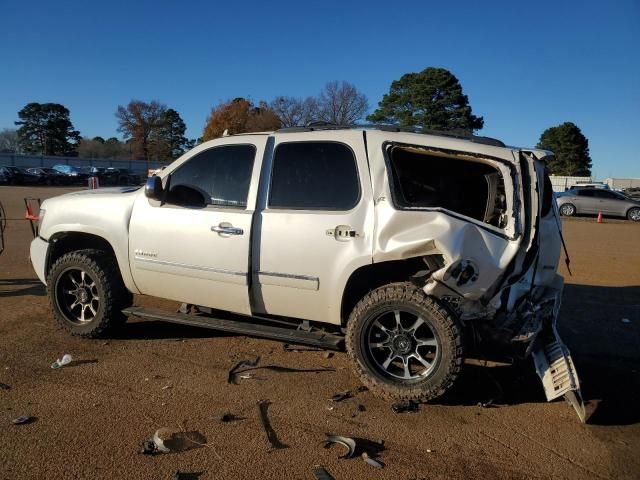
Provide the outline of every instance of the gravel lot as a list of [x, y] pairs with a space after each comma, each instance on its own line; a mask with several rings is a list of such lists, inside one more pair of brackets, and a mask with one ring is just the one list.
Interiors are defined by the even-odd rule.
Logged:
[[[0, 479], [44, 478], [53, 479], [89, 478], [170, 479], [176, 471], [197, 473], [200, 479], [228, 478], [293, 479], [310, 478], [313, 465], [323, 464], [335, 479], [417, 479], [572, 478], [632, 479], [640, 477], [640, 224], [606, 219], [604, 224], [572, 219], [564, 222], [565, 236], [572, 260], [573, 277], [561, 266], [567, 282], [559, 330], [574, 355], [592, 422], [583, 426], [565, 401], [546, 403], [531, 362], [509, 366], [480, 367], [469, 362], [459, 383], [444, 400], [424, 406], [419, 413], [393, 414], [389, 405], [366, 392], [337, 404], [327, 401], [334, 393], [359, 386], [343, 352], [329, 358], [319, 351], [287, 352], [275, 342], [149, 321], [129, 321], [116, 338], [90, 341], [73, 338], [56, 328], [49, 312], [44, 287], [37, 281], [27, 257], [31, 233], [26, 221], [10, 220], [5, 233], [7, 248], [0, 258], [0, 381], [11, 388], [0, 390]], [[154, 456], [140, 455], [141, 443], [162, 426], [198, 431], [205, 436], [208, 446], [179, 453]], [[326, 432], [386, 442], [379, 458], [386, 466], [377, 471], [358, 458], [339, 460], [339, 448], [323, 449], [321, 443]], [[65, 188], [0, 187], [0, 199], [11, 219], [24, 216], [23, 196], [46, 197], [66, 192]], [[227, 385], [227, 372], [236, 361], [260, 355], [263, 368], [255, 370], [252, 378], [239, 380], [239, 385]], [[268, 414], [273, 429], [286, 448], [269, 449], [258, 418], [256, 404], [260, 400], [270, 400]], [[69, 352], [78, 360], [66, 368], [51, 370], [50, 363]], [[176, 303], [138, 297], [135, 303], [176, 308]], [[10, 420], [23, 414], [38, 417], [31, 425], [13, 425]], [[223, 424], [218, 418], [229, 411], [241, 419]], [[493, 398], [498, 408], [483, 408], [477, 405]], [[328, 366], [336, 371], [316, 371]]]

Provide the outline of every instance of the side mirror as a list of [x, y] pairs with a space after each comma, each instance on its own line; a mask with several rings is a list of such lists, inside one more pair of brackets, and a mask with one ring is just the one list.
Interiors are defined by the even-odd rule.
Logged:
[[145, 195], [147, 198], [160, 201], [163, 196], [163, 190], [162, 179], [157, 176], [153, 176], [148, 178], [145, 185]]

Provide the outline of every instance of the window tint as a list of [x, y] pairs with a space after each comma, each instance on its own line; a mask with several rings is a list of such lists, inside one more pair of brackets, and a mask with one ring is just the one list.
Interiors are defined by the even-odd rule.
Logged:
[[340, 210], [349, 210], [357, 204], [360, 194], [360, 189], [355, 158], [350, 148], [343, 144], [331, 142], [297, 142], [278, 145], [275, 152], [269, 198], [269, 206], [273, 208]]
[[577, 192], [578, 196], [590, 197], [594, 197], [595, 195], [595, 190], [593, 189], [583, 189], [585, 190], [580, 190]]
[[210, 196], [211, 203], [215, 205], [239, 207], [246, 207], [247, 196], [252, 175], [253, 164], [256, 150], [253, 145], [229, 145], [209, 149], [202, 152], [193, 157], [171, 174], [171, 190], [181, 185], [196, 188]]
[[617, 199], [619, 198], [615, 193], [603, 190], [598, 190], [595, 192], [595, 196], [599, 198], [612, 199]]

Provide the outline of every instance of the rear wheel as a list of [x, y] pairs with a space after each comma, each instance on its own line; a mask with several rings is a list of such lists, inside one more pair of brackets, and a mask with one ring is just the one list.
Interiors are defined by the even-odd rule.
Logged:
[[560, 211], [561, 215], [566, 216], [571, 216], [575, 215], [576, 211], [576, 210], [575, 206], [569, 203], [565, 203], [560, 207]]
[[640, 208], [635, 207], [630, 209], [627, 213], [627, 217], [629, 220], [636, 221], [640, 221]]
[[459, 374], [463, 359], [462, 331], [456, 318], [420, 289], [408, 283], [396, 283], [381, 287], [367, 294], [353, 310], [347, 326], [346, 347], [355, 369], [362, 382], [373, 391], [386, 398], [399, 400], [426, 401], [440, 396], [450, 388]]
[[132, 304], [132, 295], [127, 290], [121, 278], [115, 259], [104, 251], [88, 249], [68, 253], [59, 258], [51, 268], [47, 277], [47, 283], [50, 306], [58, 323], [71, 334], [88, 338], [100, 337], [125, 321], [126, 317], [120, 310]]

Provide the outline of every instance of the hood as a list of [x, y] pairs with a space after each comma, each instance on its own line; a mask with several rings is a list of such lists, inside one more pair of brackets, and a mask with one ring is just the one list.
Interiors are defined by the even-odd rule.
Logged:
[[63, 195], [64, 196], [68, 196], [106, 194], [110, 195], [115, 194], [129, 193], [138, 190], [141, 186], [121, 186], [119, 187], [112, 187], [93, 189], [89, 189], [75, 192], [71, 192]]

